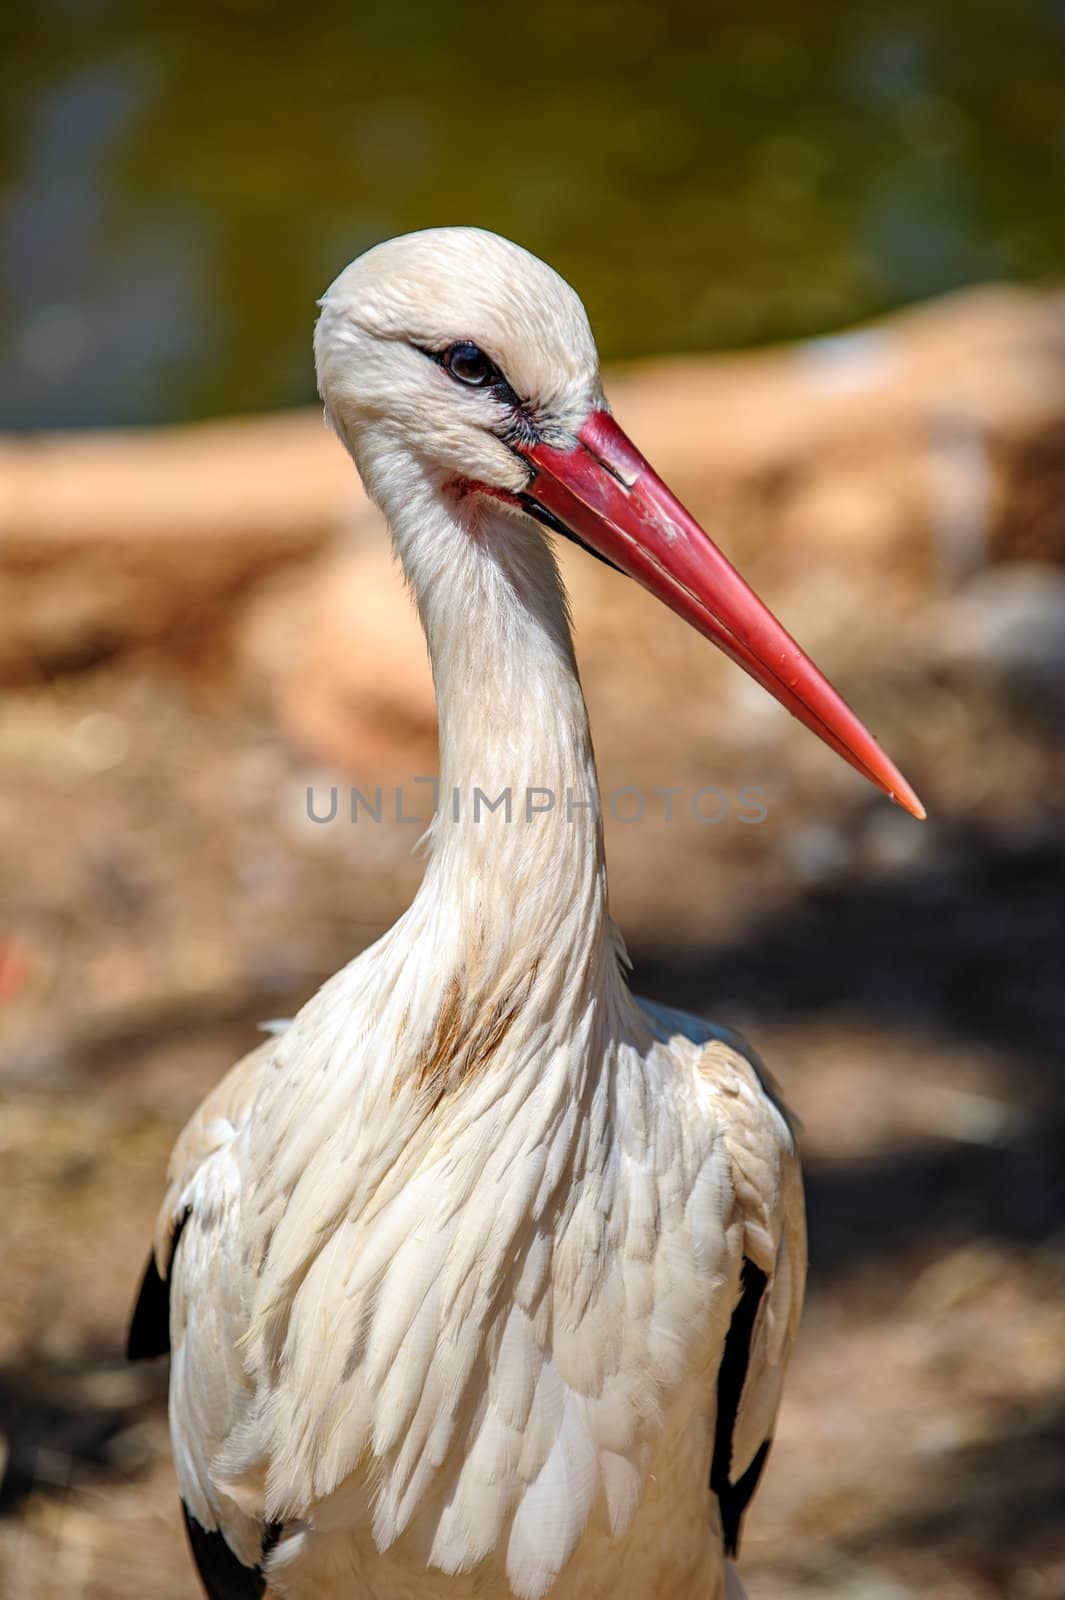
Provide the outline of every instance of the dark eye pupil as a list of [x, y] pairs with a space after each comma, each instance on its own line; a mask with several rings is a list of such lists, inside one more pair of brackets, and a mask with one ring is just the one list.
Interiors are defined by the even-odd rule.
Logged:
[[470, 342], [462, 342], [453, 346], [447, 351], [445, 359], [446, 369], [453, 378], [470, 385], [483, 385], [493, 377], [495, 370], [491, 361], [477, 346]]

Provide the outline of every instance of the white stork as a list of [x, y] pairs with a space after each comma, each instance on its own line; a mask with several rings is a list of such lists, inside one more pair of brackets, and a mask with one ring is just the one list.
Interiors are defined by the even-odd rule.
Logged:
[[[330, 980], [287, 1027], [234, 1066], [181, 1133], [130, 1338], [132, 1357], [171, 1351], [170, 1418], [176, 1468], [194, 1559], [211, 1600], [275, 1593], [284, 1600], [600, 1600], [706, 1600], [743, 1593], [727, 1559], [765, 1459], [804, 1290], [805, 1240], [800, 1170], [789, 1120], [753, 1052], [731, 1031], [636, 999], [627, 988], [623, 944], [609, 913], [595, 766], [562, 587], [543, 526], [573, 538], [638, 580], [715, 642], [857, 769], [919, 817], [924, 812], [903, 777], [615, 424], [602, 393], [596, 347], [579, 297], [548, 267], [510, 241], [459, 227], [395, 238], [356, 259], [325, 294], [315, 340], [318, 378], [328, 417], [386, 518], [428, 638], [439, 710], [442, 794], [511, 795], [512, 806], [440, 808], [421, 889], [395, 926]], [[557, 796], [553, 809], [524, 808], [530, 789]]]

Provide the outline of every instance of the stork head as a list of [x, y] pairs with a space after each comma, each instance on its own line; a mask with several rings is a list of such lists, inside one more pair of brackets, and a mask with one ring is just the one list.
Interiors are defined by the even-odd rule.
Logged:
[[461, 499], [487, 497], [580, 543], [644, 585], [719, 647], [855, 768], [917, 817], [925, 813], [915, 794], [869, 733], [615, 423], [602, 393], [597, 352], [583, 305], [574, 291], [552, 269], [520, 247], [496, 235], [467, 227], [419, 232], [382, 243], [350, 263], [324, 295], [315, 340], [319, 388], [332, 424], [355, 458], [371, 495], [388, 500], [383, 474], [405, 460]]
[[529, 470], [516, 448], [545, 437], [563, 446], [571, 443], [588, 413], [602, 402], [596, 346], [580, 298], [550, 267], [511, 241], [475, 228], [440, 228], [388, 240], [351, 262], [323, 297], [315, 342], [319, 387], [334, 426], [363, 469], [366, 437], [390, 436], [446, 480], [455, 476], [514, 494], [524, 490]]

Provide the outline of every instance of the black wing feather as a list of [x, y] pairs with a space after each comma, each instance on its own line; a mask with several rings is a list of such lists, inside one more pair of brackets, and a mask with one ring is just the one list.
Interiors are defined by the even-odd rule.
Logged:
[[767, 1275], [746, 1257], [741, 1274], [741, 1294], [729, 1327], [718, 1375], [716, 1426], [709, 1485], [719, 1501], [724, 1547], [729, 1556], [737, 1553], [743, 1515], [758, 1483], [770, 1446], [770, 1440], [765, 1440], [746, 1470], [734, 1483], [731, 1479], [733, 1437], [740, 1404], [747, 1376], [751, 1342], [757, 1311], [768, 1282]]
[[137, 1300], [131, 1318], [127, 1337], [126, 1358], [130, 1361], [155, 1358], [170, 1352], [169, 1301], [169, 1288], [175, 1254], [181, 1233], [189, 1214], [187, 1209], [176, 1225], [172, 1241], [166, 1280], [161, 1277], [156, 1266], [154, 1254], [150, 1256], [144, 1272]]
[[182, 1502], [184, 1520], [192, 1555], [208, 1600], [261, 1600], [266, 1588], [266, 1580], [260, 1567], [249, 1568], [238, 1559], [220, 1532], [204, 1530]]

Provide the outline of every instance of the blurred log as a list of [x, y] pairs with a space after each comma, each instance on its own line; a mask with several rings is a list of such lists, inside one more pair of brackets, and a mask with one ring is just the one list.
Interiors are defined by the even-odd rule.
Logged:
[[[857, 561], [881, 577], [949, 583], [993, 559], [1065, 561], [1065, 296], [1009, 288], [967, 291], [841, 336], [753, 355], [659, 361], [611, 374], [608, 386], [620, 419], [698, 513], [723, 530], [729, 551], [785, 580], [816, 559], [850, 570]], [[314, 411], [173, 428], [83, 436], [45, 436], [0, 440], [0, 604], [8, 621], [0, 646], [0, 677], [10, 680], [79, 667], [111, 652], [150, 645], [189, 655], [228, 641], [242, 594], [266, 574], [316, 556], [344, 526], [376, 524], [346, 457]]]
[[12, 437], [0, 440], [0, 604], [7, 623], [0, 641], [0, 677], [10, 680], [77, 668], [120, 650], [150, 644], [194, 656], [228, 630], [239, 611], [234, 600], [265, 573], [311, 558], [346, 522], [356, 522], [368, 509], [356, 476], [317, 412], [309, 411], [188, 426], [91, 434]]

